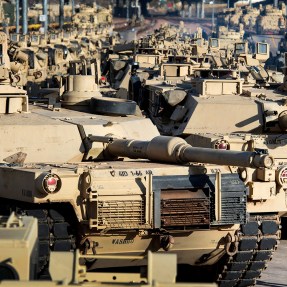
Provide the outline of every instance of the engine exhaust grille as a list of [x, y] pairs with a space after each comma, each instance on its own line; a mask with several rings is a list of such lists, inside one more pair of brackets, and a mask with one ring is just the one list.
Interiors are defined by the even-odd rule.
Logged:
[[192, 226], [194, 227], [199, 226], [197, 227], [209, 226], [210, 220], [210, 215], [209, 208], [210, 210], [209, 197], [201, 190], [196, 192], [188, 190], [176, 190], [171, 191], [162, 191], [161, 208], [161, 227], [174, 227], [178, 226], [182, 227], [184, 226], [188, 227]]
[[145, 202], [142, 200], [129, 200], [121, 201], [117, 200], [115, 201], [98, 201], [98, 227], [111, 228], [109, 229], [132, 228], [138, 228], [146, 226], [145, 217]]

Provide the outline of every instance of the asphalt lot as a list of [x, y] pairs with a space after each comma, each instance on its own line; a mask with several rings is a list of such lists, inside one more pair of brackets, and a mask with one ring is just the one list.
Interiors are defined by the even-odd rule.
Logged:
[[269, 263], [267, 269], [263, 271], [262, 277], [259, 279], [257, 281], [256, 287], [287, 287], [287, 240], [282, 240], [279, 245], [273, 256], [273, 258]]

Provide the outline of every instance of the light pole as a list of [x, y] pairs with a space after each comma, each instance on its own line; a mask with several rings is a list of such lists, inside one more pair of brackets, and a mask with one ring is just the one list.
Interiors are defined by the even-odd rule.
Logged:
[[201, 15], [201, 19], [204, 19], [205, 17], [205, 7], [204, 6], [205, 0], [202, 0], [202, 6]]
[[22, 0], [22, 34], [25, 35], [28, 33], [28, 16], [27, 18], [28, 10], [28, 5], [27, 0]]
[[60, 29], [63, 29], [64, 21], [64, 0], [60, 0], [59, 3], [60, 1], [59, 12], [59, 23]]
[[130, 6], [130, 0], [126, 0], [126, 9], [127, 7], [126, 16], [127, 21], [128, 21], [130, 17], [129, 13], [130, 11], [129, 12]]
[[48, 31], [48, 2], [47, 0], [43, 0], [43, 23], [44, 33], [47, 33]]
[[20, 11], [19, 13], [20, 9], [19, 4], [19, 0], [16, 0], [16, 5], [15, 3], [16, 7], [16, 33], [19, 33], [19, 25]]
[[75, 13], [75, 1], [73, 0], [71, 0], [72, 10], [72, 15], [76, 14]]
[[212, 5], [212, 34], [214, 31], [215, 22], [214, 19], [214, 2], [216, 1], [211, 1], [208, 3]]

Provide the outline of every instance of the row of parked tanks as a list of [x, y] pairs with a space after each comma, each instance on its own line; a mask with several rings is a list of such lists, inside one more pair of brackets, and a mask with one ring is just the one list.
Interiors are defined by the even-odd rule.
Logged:
[[273, 5], [268, 5], [264, 6], [260, 5], [259, 8], [253, 7], [252, 6], [240, 7], [224, 9], [224, 11], [217, 14], [217, 23], [220, 25], [225, 25], [231, 28], [239, 27], [238, 26], [240, 23], [244, 25], [244, 29], [249, 32], [256, 34], [265, 34], [274, 35], [283, 34], [286, 30], [286, 4], [282, 1], [278, 7], [274, 7]]
[[[31, 35], [29, 41], [9, 40], [5, 34], [1, 33], [1, 87], [0, 211], [4, 213], [37, 218], [39, 247], [30, 271], [21, 273], [24, 269], [3, 255], [5, 273], [22, 280], [51, 279], [56, 278], [48, 270], [49, 261], [56, 259], [50, 252], [79, 250], [81, 259], [89, 275], [76, 278], [79, 282], [95, 280], [94, 272], [109, 272], [109, 281], [122, 282], [120, 272], [147, 266], [148, 251], [177, 254], [177, 281], [205, 281], [216, 282], [221, 286], [252, 286], [270, 261], [280, 239], [280, 217], [286, 214], [286, 168], [285, 144], [286, 116], [284, 94], [271, 90], [280, 86], [285, 93], [284, 74], [264, 69], [264, 63], [269, 57], [268, 43], [258, 43], [255, 55], [248, 53], [247, 44], [237, 39], [227, 41], [214, 38], [204, 41], [200, 28], [194, 36], [185, 33], [183, 28], [162, 27], [153, 34], [128, 44], [117, 43], [117, 36], [97, 37], [85, 28], [85, 37], [80, 37], [80, 30], [65, 43], [63, 33], [60, 43], [52, 43], [55, 34], [51, 33], [46, 45], [48, 53], [39, 44], [32, 46], [33, 38], [40, 35]], [[39, 70], [34, 63], [46, 63], [41, 71], [48, 71], [38, 84], [34, 77]], [[58, 63], [44, 62], [52, 54], [51, 59], [61, 59]], [[69, 275], [60, 275], [69, 282]], [[131, 281], [141, 280], [135, 276]]]

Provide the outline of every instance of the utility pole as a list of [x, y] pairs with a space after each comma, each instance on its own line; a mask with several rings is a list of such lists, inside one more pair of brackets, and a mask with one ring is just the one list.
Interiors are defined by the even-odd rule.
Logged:
[[73, 0], [71, 0], [72, 11], [72, 15], [76, 14], [75, 13], [75, 1]]
[[59, 21], [60, 29], [62, 29], [64, 24], [64, 0], [60, 0], [59, 13]]
[[278, 0], [274, 0], [274, 7], [277, 8], [278, 8]]
[[22, 34], [25, 35], [28, 33], [28, 16], [27, 18], [28, 11], [27, 0], [22, 0]]
[[204, 6], [205, 0], [202, 0], [202, 6], [201, 15], [201, 19], [204, 19], [205, 17], [205, 7]]
[[126, 9], [127, 7], [126, 15], [127, 21], [128, 21], [130, 17], [129, 13], [130, 11], [129, 12], [130, 6], [130, 0], [126, 0]]
[[196, 5], [197, 18], [199, 18], [200, 14], [200, 4], [198, 1]]
[[47, 1], [49, 0], [43, 0], [43, 14], [42, 21], [43, 19], [42, 25], [44, 29], [44, 30], [45, 35], [48, 31], [48, 5]]
[[208, 3], [212, 5], [212, 33], [216, 32], [214, 30], [215, 26], [214, 11], [214, 6], [215, 0], [213, 1], [211, 1]]
[[16, 10], [16, 33], [19, 33], [19, 23], [20, 13], [19, 0], [16, 0], [15, 6]]

